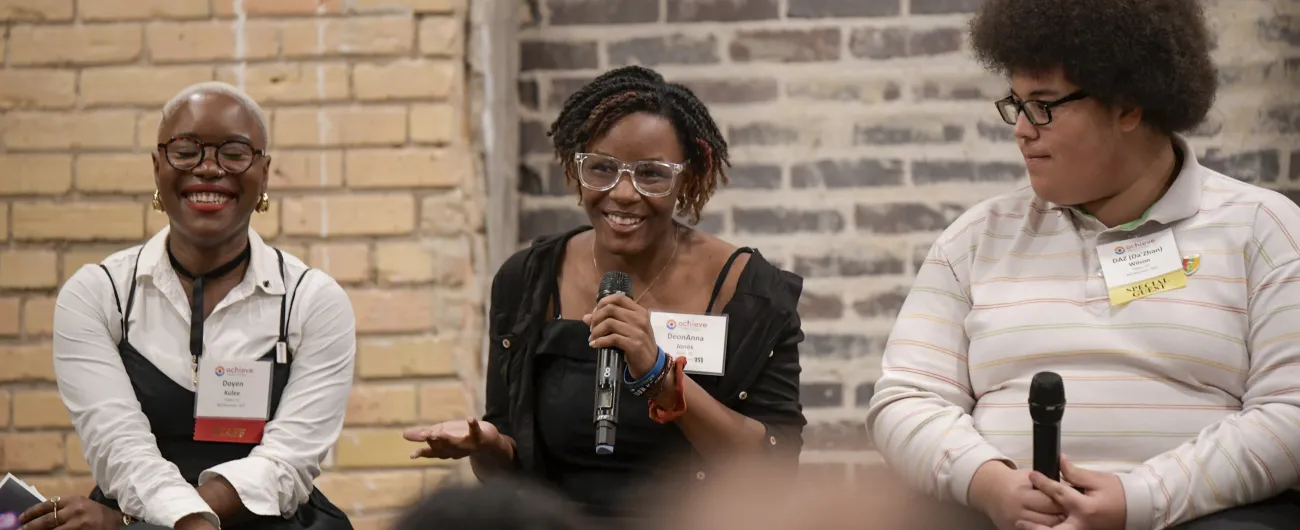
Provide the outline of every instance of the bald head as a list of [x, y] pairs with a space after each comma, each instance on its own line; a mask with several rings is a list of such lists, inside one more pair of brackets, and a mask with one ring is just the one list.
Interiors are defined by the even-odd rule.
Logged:
[[242, 109], [248, 113], [256, 124], [266, 142], [266, 149], [269, 150], [271, 141], [268, 123], [264, 111], [248, 94], [236, 87], [226, 83], [214, 81], [208, 81], [190, 85], [179, 92], [164, 105], [158, 133], [160, 141], [164, 141], [164, 131], [178, 110], [190, 102], [213, 96], [227, 97], [236, 101]]

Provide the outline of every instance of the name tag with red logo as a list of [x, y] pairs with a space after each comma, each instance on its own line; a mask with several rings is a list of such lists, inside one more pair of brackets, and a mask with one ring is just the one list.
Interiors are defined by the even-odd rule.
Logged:
[[269, 361], [229, 361], [213, 360], [205, 356], [200, 359], [196, 403], [194, 440], [201, 441], [260, 444], [269, 413], [272, 365]]
[[651, 312], [650, 318], [657, 345], [670, 355], [685, 357], [688, 361], [684, 369], [685, 373], [719, 376], [724, 375], [728, 319], [727, 315], [708, 315], [656, 312]]

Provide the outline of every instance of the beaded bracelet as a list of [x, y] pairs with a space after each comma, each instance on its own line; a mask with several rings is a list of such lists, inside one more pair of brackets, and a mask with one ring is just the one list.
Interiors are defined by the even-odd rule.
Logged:
[[644, 388], [639, 388], [633, 391], [634, 395], [641, 397], [643, 396], [652, 400], [656, 396], [663, 391], [663, 382], [671, 372], [671, 368], [674, 366], [676, 358], [672, 356], [666, 356], [666, 365], [665, 369], [660, 370], [657, 376], [648, 384]]
[[673, 409], [666, 409], [660, 406], [656, 400], [649, 398], [649, 415], [652, 420], [661, 424], [665, 424], [675, 421], [685, 413], [687, 405], [684, 393], [684, 382], [685, 378], [684, 367], [687, 362], [687, 358], [683, 356], [673, 358], [666, 372], [671, 371], [674, 375], [674, 383], [672, 391], [675, 396], [675, 405]]

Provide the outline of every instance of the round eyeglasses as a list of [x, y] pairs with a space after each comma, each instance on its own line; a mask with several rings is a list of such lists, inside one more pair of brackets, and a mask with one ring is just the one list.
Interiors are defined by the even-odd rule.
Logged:
[[158, 148], [162, 151], [169, 164], [177, 170], [186, 171], [192, 170], [202, 164], [205, 159], [209, 147], [214, 148], [217, 165], [228, 174], [241, 174], [249, 169], [256, 157], [266, 155], [264, 150], [255, 149], [248, 143], [238, 140], [232, 140], [216, 145], [203, 143], [188, 137], [175, 137], [164, 143], [158, 144]]
[[1013, 95], [995, 102], [998, 111], [1004, 122], [1014, 126], [1020, 113], [1024, 113], [1031, 124], [1037, 126], [1045, 126], [1052, 122], [1051, 110], [1055, 107], [1066, 103], [1090, 97], [1084, 90], [1078, 90], [1057, 100], [1051, 101], [1032, 100], [1020, 101]]
[[577, 153], [575, 156], [580, 184], [587, 189], [600, 192], [611, 190], [618, 184], [624, 172], [630, 173], [634, 188], [641, 194], [648, 197], [664, 197], [672, 192], [675, 179], [685, 168], [683, 164], [671, 162], [650, 160], [631, 162], [625, 162], [610, 156], [591, 153]]

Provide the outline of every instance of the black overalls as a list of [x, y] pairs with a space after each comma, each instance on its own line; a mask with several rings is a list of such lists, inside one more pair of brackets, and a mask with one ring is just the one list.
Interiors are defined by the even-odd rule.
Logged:
[[[109, 277], [119, 311], [122, 315], [121, 325], [122, 333], [118, 348], [123, 364], [143, 413], [147, 418], [162, 457], [177, 466], [183, 478], [192, 485], [197, 485], [200, 473], [216, 465], [248, 457], [256, 444], [194, 441], [196, 394], [178, 384], [159, 370], [129, 343], [129, 317], [133, 304], [137, 282], [135, 277], [139, 259], [138, 254], [124, 311], [111, 274], [105, 266], [99, 265]], [[277, 516], [260, 517], [236, 526], [221, 525], [225, 528], [267, 530], [350, 530], [352, 526], [344, 513], [313, 487], [307, 502], [299, 506], [293, 517], [288, 519]], [[273, 371], [269, 411], [273, 419], [290, 376], [293, 354], [289, 350], [286, 363], [275, 363], [276, 351], [274, 347], [258, 360], [272, 362]], [[291, 314], [283, 254], [276, 248], [281, 276], [286, 286], [286, 293], [282, 295], [278, 342], [288, 343], [288, 318]], [[89, 497], [115, 510], [119, 509], [118, 503], [104, 494], [97, 485]], [[294, 288], [294, 295], [301, 281]]]
[[[693, 452], [693, 447], [677, 425], [657, 423], [649, 417], [649, 399], [632, 395], [627, 384], [620, 387], [615, 455], [598, 457], [594, 452], [595, 427], [592, 420], [597, 351], [589, 346], [591, 330], [582, 320], [562, 319], [558, 281], [551, 295], [553, 320], [544, 327], [537, 351], [537, 435], [548, 481], [558, 490], [577, 503], [592, 517], [616, 519], [638, 514], [636, 510], [643, 509], [638, 496], [647, 485], [668, 478], [659, 474]], [[735, 260], [740, 254], [752, 252], [750, 248], [740, 248], [730, 256], [716, 280], [704, 314], [713, 314], [714, 306]], [[721, 377], [695, 374], [690, 377], [707, 390], [712, 388]]]

